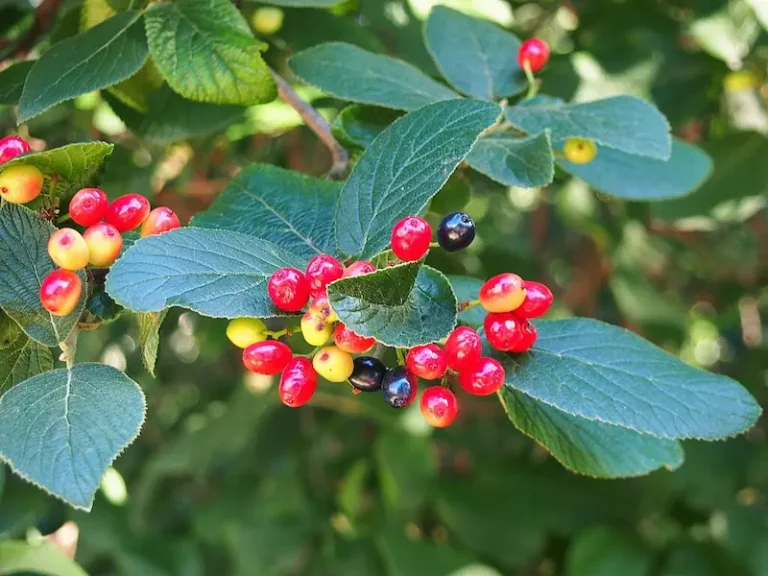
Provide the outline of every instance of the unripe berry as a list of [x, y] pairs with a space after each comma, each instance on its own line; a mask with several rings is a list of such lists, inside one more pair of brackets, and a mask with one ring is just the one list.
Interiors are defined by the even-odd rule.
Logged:
[[278, 388], [281, 401], [287, 406], [295, 408], [306, 404], [311, 398], [316, 390], [318, 381], [317, 374], [314, 369], [310, 360], [304, 357], [295, 357], [288, 362], [283, 371]]
[[174, 229], [180, 228], [181, 224], [179, 219], [175, 212], [169, 208], [165, 207], [158, 207], [151, 211], [148, 216], [141, 229], [141, 238], [164, 233]]
[[309, 307], [309, 311], [310, 311], [322, 317], [327, 322], [331, 324], [336, 322], [338, 320], [338, 316], [333, 310], [331, 306], [326, 293], [322, 292], [315, 297]]
[[361, 337], [342, 323], [339, 323], [334, 330], [334, 342], [338, 348], [351, 354], [358, 354], [367, 352], [374, 346], [376, 342], [374, 338]]
[[418, 216], [409, 216], [400, 221], [394, 226], [391, 237], [391, 247], [394, 254], [400, 259], [406, 261], [416, 261], [423, 257], [428, 250], [431, 240], [432, 232], [431, 227], [425, 219]]
[[352, 375], [354, 368], [354, 364], [352, 356], [348, 353], [341, 350], [335, 346], [328, 346], [318, 351], [313, 358], [313, 366], [318, 374], [328, 381], [337, 383], [344, 382]]
[[446, 215], [441, 222], [437, 233], [439, 245], [445, 250], [451, 252], [462, 250], [469, 246], [473, 241], [475, 237], [475, 225], [473, 220], [468, 214], [461, 212], [456, 212], [451, 214]]
[[358, 261], [353, 263], [345, 269], [343, 276], [345, 278], [353, 277], [368, 274], [376, 271], [376, 268], [374, 264], [368, 261]]
[[464, 370], [472, 366], [481, 357], [482, 351], [482, 340], [478, 333], [472, 328], [464, 326], [457, 326], [449, 336], [444, 346], [444, 350], [448, 366], [452, 369], [458, 371]]
[[54, 232], [49, 239], [47, 246], [48, 254], [56, 265], [61, 268], [68, 270], [79, 270], [85, 268], [89, 262], [89, 247], [82, 235], [74, 229], [68, 228], [63, 228]]
[[528, 322], [517, 317], [515, 313], [508, 312], [506, 313], [490, 313], [485, 317], [484, 322], [485, 336], [490, 346], [499, 351], [510, 351], [521, 343], [524, 339], [524, 326]]
[[467, 392], [474, 395], [483, 396], [492, 394], [498, 391], [504, 383], [506, 377], [504, 368], [498, 361], [492, 358], [485, 357], [481, 357], [472, 367], [459, 373], [459, 383]]
[[282, 268], [273, 273], [268, 282], [268, 292], [271, 299], [275, 306], [283, 311], [296, 312], [302, 309], [307, 303], [309, 299], [309, 286], [304, 275], [298, 270], [294, 268]]
[[532, 72], [537, 72], [543, 68], [548, 61], [550, 54], [550, 49], [548, 44], [543, 40], [536, 38], [526, 40], [521, 45], [518, 52], [518, 63], [521, 68], [525, 68], [525, 63], [527, 62]]
[[521, 334], [522, 336], [517, 344], [509, 349], [509, 352], [516, 353], [524, 353], [531, 349], [536, 341], [538, 335], [535, 326], [527, 320], [522, 320]]
[[515, 311], [516, 315], [522, 318], [536, 318], [545, 314], [553, 303], [554, 298], [552, 293], [548, 287], [542, 283], [530, 281], [525, 281], [524, 286], [526, 290], [526, 296], [522, 304]]
[[312, 346], [321, 346], [328, 342], [333, 332], [333, 326], [330, 322], [325, 321], [323, 317], [311, 311], [309, 311], [303, 315], [301, 322], [301, 331], [304, 338], [307, 343]]
[[526, 294], [523, 280], [518, 275], [511, 273], [504, 273], [493, 277], [486, 281], [482, 286], [479, 293], [479, 300], [484, 309], [489, 312], [509, 312], [513, 311], [521, 305], [525, 298]]
[[147, 218], [150, 212], [150, 203], [146, 198], [138, 194], [127, 194], [116, 199], [109, 205], [106, 216], [106, 221], [117, 229], [120, 233], [131, 231], [139, 227]]
[[353, 372], [349, 379], [353, 387], [362, 391], [373, 391], [380, 390], [387, 369], [382, 361], [374, 357], [365, 356], [361, 356], [354, 359], [354, 367]]
[[597, 147], [594, 141], [588, 139], [576, 138], [570, 138], [565, 141], [563, 152], [566, 160], [574, 164], [586, 164], [593, 161], [597, 154]]
[[262, 320], [254, 318], [239, 318], [230, 321], [226, 330], [226, 334], [229, 340], [237, 347], [244, 349], [253, 344], [267, 340], [266, 328], [266, 324]]
[[69, 214], [74, 222], [82, 226], [88, 227], [93, 225], [105, 218], [109, 204], [107, 195], [101, 190], [97, 188], [85, 188], [78, 191], [72, 198], [69, 204]]
[[41, 283], [39, 295], [42, 306], [50, 313], [55, 316], [66, 316], [73, 312], [79, 303], [82, 291], [82, 282], [75, 272], [61, 269], [57, 269], [46, 276]]
[[25, 204], [35, 199], [41, 193], [44, 182], [44, 177], [41, 171], [37, 167], [30, 165], [13, 165], [0, 172], [0, 197], [9, 203], [18, 204]]
[[435, 344], [426, 344], [428, 345], [417, 346], [411, 349], [408, 353], [406, 359], [406, 364], [409, 370], [417, 376], [427, 380], [435, 380], [441, 378], [445, 374], [447, 367], [446, 353]]
[[411, 404], [416, 397], [418, 386], [418, 378], [412, 373], [404, 367], [399, 366], [392, 369], [387, 372], [382, 383], [382, 394], [386, 402], [394, 408], [403, 408]]
[[105, 222], [100, 222], [88, 228], [84, 231], [83, 236], [89, 248], [89, 261], [91, 265], [98, 267], [105, 267], [111, 265], [117, 258], [122, 250], [123, 242], [121, 235], [115, 227]]
[[243, 352], [243, 363], [246, 368], [252, 372], [264, 375], [273, 375], [281, 373], [291, 359], [293, 354], [289, 346], [277, 340], [268, 340], [256, 343], [247, 347]]
[[426, 389], [422, 395], [420, 404], [421, 412], [425, 419], [431, 426], [441, 428], [449, 426], [454, 420], [458, 412], [458, 400], [451, 390], [438, 386], [434, 386]]
[[8, 136], [0, 139], [0, 164], [4, 163], [16, 157], [29, 152], [30, 148], [29, 144], [22, 138], [14, 135], [15, 136]]
[[307, 266], [305, 275], [309, 284], [310, 295], [314, 297], [325, 291], [327, 285], [332, 282], [341, 278], [344, 273], [344, 268], [338, 260], [329, 255], [322, 254], [312, 258], [309, 262]]

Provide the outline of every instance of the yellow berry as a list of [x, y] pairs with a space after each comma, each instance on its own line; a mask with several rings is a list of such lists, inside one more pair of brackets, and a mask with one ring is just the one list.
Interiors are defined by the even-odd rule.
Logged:
[[267, 328], [265, 324], [262, 320], [253, 318], [239, 318], [229, 322], [226, 332], [228, 338], [235, 346], [244, 349], [253, 344], [265, 341], [268, 338], [265, 332]]
[[90, 252], [87, 242], [79, 232], [70, 228], [63, 228], [54, 232], [49, 239], [47, 246], [49, 255], [55, 264], [59, 267], [68, 270], [79, 270], [85, 268], [89, 262]]
[[261, 34], [268, 35], [274, 34], [282, 27], [284, 16], [283, 11], [278, 8], [266, 7], [256, 9], [253, 14], [251, 22], [255, 31]]
[[727, 74], [724, 80], [724, 87], [726, 92], [733, 92], [749, 90], [756, 88], [759, 82], [756, 76], [751, 71], [734, 71]]
[[311, 310], [303, 315], [301, 322], [301, 328], [302, 334], [306, 342], [312, 346], [320, 346], [328, 342], [333, 332], [333, 324], [327, 321], [320, 315]]
[[597, 156], [597, 147], [594, 141], [588, 139], [576, 138], [570, 138], [565, 141], [564, 148], [564, 153], [565, 159], [574, 164], [586, 164], [591, 162]]
[[18, 204], [25, 204], [33, 200], [39, 195], [42, 190], [44, 182], [44, 177], [41, 171], [37, 167], [30, 165], [16, 165], [7, 168], [0, 173], [0, 197], [9, 203]]
[[344, 382], [351, 376], [354, 369], [354, 364], [352, 356], [348, 353], [341, 350], [335, 346], [328, 346], [318, 351], [313, 358], [313, 367], [318, 374], [330, 382], [335, 382], [339, 383]]

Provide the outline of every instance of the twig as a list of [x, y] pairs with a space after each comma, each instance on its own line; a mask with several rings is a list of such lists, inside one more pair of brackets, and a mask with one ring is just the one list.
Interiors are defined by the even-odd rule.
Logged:
[[278, 88], [278, 94], [281, 99], [292, 107], [298, 113], [305, 123], [319, 138], [332, 154], [333, 165], [328, 174], [331, 179], [341, 179], [345, 177], [349, 163], [349, 154], [333, 136], [330, 125], [313, 107], [299, 97], [286, 80], [273, 70], [272, 73]]
[[59, 344], [59, 346], [62, 352], [58, 360], [65, 362], [68, 369], [71, 369], [74, 365], [78, 334], [78, 330], [76, 327], [64, 341]]
[[10, 56], [12, 58], [23, 58], [30, 52], [38, 38], [44, 33], [55, 20], [55, 16], [58, 9], [65, 0], [43, 0], [35, 10], [34, 21], [28, 32], [20, 41]]

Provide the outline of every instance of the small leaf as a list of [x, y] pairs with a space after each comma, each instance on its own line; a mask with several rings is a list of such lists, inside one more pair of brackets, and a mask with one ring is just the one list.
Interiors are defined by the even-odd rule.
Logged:
[[636, 534], [623, 532], [613, 527], [597, 527], [582, 532], [572, 542], [568, 550], [564, 576], [614, 576], [618, 574], [625, 576], [646, 576], [652, 573], [655, 561], [653, 552], [644, 544]]
[[364, 276], [342, 279], [328, 285], [328, 297], [341, 322], [361, 336], [372, 337], [386, 345], [396, 347], [407, 347], [439, 341], [447, 336], [456, 324], [456, 298], [447, 279], [442, 273], [419, 262], [414, 262], [386, 268]]
[[388, 109], [354, 104], [346, 107], [335, 118], [332, 125], [332, 130], [335, 137], [347, 146], [365, 149], [372, 143], [374, 139], [392, 123], [400, 117], [402, 113]]
[[5, 390], [31, 377], [53, 369], [54, 363], [50, 349], [35, 342], [19, 329], [16, 337], [5, 346], [0, 347], [0, 393]]
[[445, 183], [458, 165], [467, 155], [481, 133], [496, 121], [500, 109], [495, 104], [470, 100], [453, 100], [430, 105], [402, 117], [380, 134], [363, 154], [345, 184], [339, 196], [336, 215], [338, 245], [340, 252], [369, 259], [389, 246], [392, 226], [405, 216], [420, 213]]
[[517, 61], [517, 55], [521, 42], [514, 36], [493, 23], [467, 15], [444, 6], [437, 6], [431, 10], [425, 29], [425, 42], [440, 72], [456, 89], [469, 96], [492, 101], [519, 93], [528, 85], [525, 76]]
[[289, 65], [294, 73], [307, 82], [334, 96], [350, 101], [402, 110], [414, 110], [438, 101], [454, 99], [459, 96], [447, 87], [433, 80], [418, 69], [398, 59], [367, 51], [350, 44], [333, 42], [320, 45], [301, 52], [290, 58]]
[[118, 303], [135, 312], [159, 312], [171, 306], [186, 308], [207, 316], [228, 318], [249, 317], [263, 318], [287, 315], [272, 305], [266, 287], [270, 274], [282, 267], [304, 267], [305, 261], [272, 243], [236, 232], [195, 228], [182, 228], [163, 234], [138, 240], [112, 267], [106, 282], [107, 291]]
[[87, 576], [86, 572], [63, 552], [62, 548], [52, 542], [42, 542], [38, 544], [31, 544], [25, 541], [2, 541], [0, 545], [0, 574], [4, 575], [11, 574], [29, 573], [40, 574], [47, 576]]
[[436, 545], [424, 539], [420, 540], [410, 540], [402, 530], [393, 527], [378, 531], [377, 543], [383, 560], [388, 569], [387, 574], [396, 576], [449, 575], [472, 563], [472, 556], [467, 553], [445, 545]]
[[389, 430], [379, 435], [373, 448], [382, 495], [389, 509], [398, 512], [412, 512], [419, 509], [424, 504], [432, 490], [437, 473], [437, 458], [430, 437], [409, 435], [401, 431]]
[[276, 87], [270, 71], [261, 56], [261, 45], [254, 37], [248, 25], [234, 5], [227, 0], [180, 0], [174, 3], [154, 3], [146, 10], [145, 19], [149, 48], [154, 64], [173, 90], [190, 100], [223, 104], [251, 105], [272, 101], [276, 95]]
[[337, 256], [334, 219], [336, 203], [341, 185], [336, 182], [311, 177], [270, 165], [254, 164], [241, 171], [218, 196], [210, 208], [193, 219], [192, 225], [207, 228], [225, 229], [240, 232], [275, 243], [290, 252], [307, 260], [318, 254], [326, 253]]
[[506, 117], [512, 125], [530, 134], [538, 134], [550, 129], [552, 142], [560, 142], [573, 137], [591, 139], [600, 145], [626, 153], [665, 160], [670, 157], [671, 149], [670, 127], [664, 116], [651, 104], [632, 96], [617, 96], [585, 103], [567, 104], [559, 99], [547, 96], [539, 96], [506, 109]]
[[27, 60], [29, 61], [18, 62], [9, 66], [0, 73], [0, 105], [17, 105], [21, 96], [23, 87], [29, 72], [36, 62], [35, 60]]
[[347, 0], [263, 0], [262, 3], [271, 5], [293, 7], [312, 7], [316, 8], [323, 7], [329, 7], [344, 3]]
[[118, 318], [122, 313], [124, 309], [111, 298], [106, 292], [104, 287], [102, 284], [93, 286], [91, 295], [86, 302], [86, 307], [88, 312], [99, 319], [109, 322]]
[[554, 159], [548, 133], [545, 132], [536, 136], [528, 137], [519, 137], [509, 133], [494, 133], [483, 137], [476, 143], [467, 159], [468, 164], [476, 170], [504, 185], [526, 188], [544, 187], [552, 182], [554, 175]]
[[136, 11], [122, 12], [81, 34], [60, 42], [44, 53], [29, 72], [19, 104], [19, 123], [38, 115], [55, 105], [81, 95], [113, 85], [133, 75], [142, 67], [148, 56], [147, 42], [141, 23], [141, 13]]
[[120, 452], [136, 438], [144, 420], [145, 406], [144, 396], [138, 385], [118, 370], [102, 364], [79, 364], [70, 369], [58, 369], [36, 376], [17, 385], [0, 398], [0, 455], [17, 474], [77, 508], [89, 510], [103, 474]]
[[137, 314], [137, 320], [140, 344], [141, 344], [142, 360], [147, 371], [154, 377], [155, 375], [155, 369], [159, 348], [159, 330], [167, 314], [167, 310], [160, 312], [155, 312], [141, 313]]

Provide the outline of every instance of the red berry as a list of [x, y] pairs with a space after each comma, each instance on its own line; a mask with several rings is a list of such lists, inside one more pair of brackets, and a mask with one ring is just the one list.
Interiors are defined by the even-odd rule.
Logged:
[[150, 203], [146, 198], [138, 194], [127, 194], [116, 199], [109, 205], [106, 217], [107, 222], [113, 226], [120, 232], [127, 232], [138, 228], [147, 218], [150, 212]]
[[522, 326], [521, 331], [522, 337], [517, 344], [509, 349], [509, 352], [518, 353], [523, 353], [528, 351], [534, 345], [538, 335], [535, 326], [527, 320], [520, 320]]
[[510, 312], [518, 308], [525, 299], [526, 293], [523, 280], [518, 275], [511, 273], [504, 273], [493, 277], [486, 281], [482, 286], [479, 293], [479, 300], [484, 309], [493, 313]]
[[82, 292], [82, 282], [75, 272], [58, 268], [46, 276], [41, 283], [39, 295], [42, 306], [54, 316], [66, 316], [73, 312], [77, 306]]
[[344, 272], [343, 277], [346, 278], [358, 276], [377, 271], [375, 265], [368, 261], [357, 261], [350, 265]]
[[523, 283], [526, 290], [526, 295], [522, 304], [514, 311], [520, 318], [536, 318], [545, 314], [548, 310], [553, 302], [553, 294], [547, 286], [539, 282], [527, 281]]
[[89, 260], [90, 264], [96, 267], [105, 267], [111, 265], [117, 258], [122, 250], [123, 242], [121, 235], [115, 227], [105, 222], [101, 222], [87, 228], [84, 232], [83, 236], [89, 248]]
[[29, 144], [22, 138], [18, 136], [8, 136], [0, 139], [0, 164], [8, 161], [20, 155], [28, 153], [30, 150]]
[[295, 408], [306, 404], [312, 397], [317, 387], [318, 379], [317, 374], [308, 358], [302, 357], [295, 357], [288, 362], [283, 371], [279, 385], [279, 395], [282, 402], [287, 406]]
[[432, 426], [442, 428], [449, 426], [454, 420], [458, 411], [458, 402], [456, 397], [451, 390], [438, 386], [433, 386], [425, 390], [421, 398], [420, 407], [425, 420]]
[[518, 56], [518, 63], [520, 68], [524, 68], [526, 60], [532, 72], [537, 72], [543, 68], [548, 61], [550, 54], [550, 49], [548, 44], [542, 40], [537, 38], [533, 38], [523, 42], [519, 49]]
[[408, 353], [406, 359], [406, 364], [409, 370], [419, 377], [428, 380], [435, 380], [440, 378], [445, 374], [447, 367], [447, 359], [444, 351], [434, 344], [426, 344], [428, 345], [417, 346], [411, 349]]
[[361, 337], [341, 323], [336, 326], [334, 333], [334, 341], [337, 347], [342, 350], [351, 354], [360, 354], [366, 352], [372, 348], [376, 342], [374, 338]]
[[492, 394], [499, 390], [504, 383], [506, 377], [504, 368], [497, 360], [487, 357], [482, 357], [470, 368], [462, 371], [459, 375], [459, 383], [467, 392], [474, 395], [483, 396]]
[[87, 243], [81, 234], [75, 230], [70, 228], [62, 228], [54, 232], [49, 239], [47, 246], [48, 253], [54, 263], [59, 267], [68, 270], [79, 270], [85, 268], [89, 262], [89, 248]]
[[275, 306], [284, 311], [295, 312], [301, 310], [307, 303], [309, 299], [309, 285], [304, 275], [298, 270], [294, 268], [283, 268], [273, 273], [268, 282], [268, 293]]
[[293, 355], [289, 346], [277, 340], [267, 340], [250, 345], [243, 352], [243, 363], [247, 369], [258, 374], [269, 375], [274, 375], [282, 372], [291, 359]]
[[432, 232], [431, 227], [426, 220], [418, 216], [409, 216], [397, 223], [394, 227], [392, 232], [391, 241], [392, 250], [399, 259], [406, 261], [417, 261], [428, 251], [431, 240]]
[[491, 313], [487, 315], [484, 321], [485, 337], [489, 344], [494, 348], [501, 351], [509, 351], [518, 346], [525, 339], [524, 332], [527, 321], [519, 318], [513, 313], [507, 312], [505, 313]]
[[481, 357], [482, 349], [482, 340], [478, 333], [472, 328], [463, 326], [456, 327], [448, 338], [444, 346], [444, 350], [448, 366], [452, 369], [457, 371], [461, 371], [470, 367]]
[[69, 214], [74, 222], [85, 227], [91, 226], [102, 220], [106, 215], [109, 203], [107, 195], [101, 190], [97, 188], [85, 188], [80, 190], [74, 195], [69, 204]]
[[158, 207], [151, 211], [142, 226], [141, 233], [141, 238], [164, 233], [174, 229], [180, 228], [181, 224], [179, 219], [175, 212], [169, 208], [165, 207]]
[[307, 266], [305, 275], [309, 284], [310, 295], [314, 297], [324, 291], [327, 285], [332, 282], [341, 278], [344, 274], [344, 268], [338, 260], [329, 255], [322, 254], [312, 258]]

